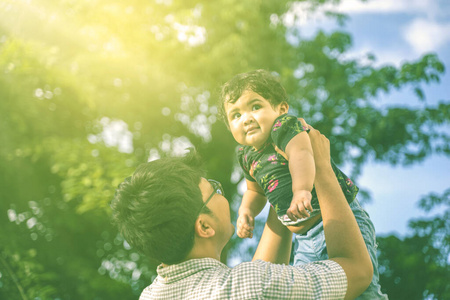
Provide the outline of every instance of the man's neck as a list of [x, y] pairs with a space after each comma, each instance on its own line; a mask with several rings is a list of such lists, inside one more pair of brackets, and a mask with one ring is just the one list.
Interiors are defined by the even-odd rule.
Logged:
[[186, 257], [185, 261], [192, 259], [210, 258], [215, 259], [220, 261], [220, 252], [215, 245], [212, 240], [210, 240], [204, 241], [206, 240], [200, 241], [196, 240], [192, 249]]
[[220, 255], [214, 255], [203, 253], [190, 253], [192, 254], [188, 255], [186, 259], [182, 261], [186, 261], [192, 259], [210, 258], [215, 259], [220, 261]]

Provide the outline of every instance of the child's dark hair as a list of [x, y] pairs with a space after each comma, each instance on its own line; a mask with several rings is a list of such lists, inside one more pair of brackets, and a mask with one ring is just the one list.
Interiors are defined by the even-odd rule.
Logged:
[[187, 157], [181, 158], [165, 158], [141, 164], [136, 170], [134, 174], [119, 185], [111, 204], [113, 221], [129, 244], [151, 258], [167, 264], [173, 264], [182, 261], [193, 247], [194, 241], [194, 224], [203, 205], [202, 195], [199, 186], [203, 172], [198, 166], [199, 158], [192, 154]]
[[219, 102], [219, 108], [220, 116], [228, 126], [228, 123], [224, 106], [225, 103], [235, 103], [243, 93], [245, 90], [250, 90], [258, 94], [267, 100], [274, 107], [284, 102], [288, 102], [288, 97], [286, 92], [280, 82], [278, 77], [272, 73], [262, 69], [251, 71], [252, 72], [243, 73], [236, 75], [222, 86]]

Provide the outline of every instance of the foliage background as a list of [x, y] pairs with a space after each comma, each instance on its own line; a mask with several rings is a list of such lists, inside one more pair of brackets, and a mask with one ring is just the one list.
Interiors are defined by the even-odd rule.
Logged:
[[[319, 32], [311, 38], [305, 38], [297, 22], [304, 16], [297, 12], [314, 11], [339, 0], [280, 1], [236, 0], [206, 1], [156, 0], [152, 1], [70, 0], [5, 0], [0, 3], [0, 251], [0, 299], [136, 299], [140, 292], [154, 277], [155, 264], [130, 248], [109, 222], [109, 203], [116, 187], [139, 163], [164, 155], [180, 155], [185, 145], [194, 145], [204, 158], [209, 176], [221, 180], [236, 209], [239, 201], [237, 185], [242, 178], [234, 163], [234, 142], [224, 126], [217, 119], [216, 99], [219, 86], [234, 74], [260, 68], [278, 72], [290, 96], [292, 110], [305, 118], [331, 139], [334, 159], [338, 164], [347, 164], [356, 183], [363, 166], [370, 160], [401, 165], [415, 164], [434, 154], [450, 155], [448, 128], [450, 115], [448, 98], [430, 104], [426, 101], [423, 86], [439, 80], [446, 69], [437, 56], [431, 53], [397, 66], [390, 65], [376, 66], [376, 55], [368, 53], [364, 59], [351, 59], [346, 56], [352, 46], [352, 37], [342, 28], [331, 33]], [[432, 217], [412, 220], [410, 234], [403, 238], [394, 235], [379, 237], [379, 255], [382, 286], [392, 299], [442, 299], [450, 297], [447, 285], [449, 274], [449, 189], [441, 194], [430, 193], [419, 202], [424, 211], [440, 206], [440, 213]], [[414, 108], [396, 105], [380, 108], [377, 104], [378, 97], [406, 87], [412, 88], [421, 104]], [[232, 239], [221, 260], [250, 257], [255, 245]], [[331, 11], [324, 13], [344, 25], [347, 16]], [[370, 200], [370, 191], [362, 191], [360, 199]]]

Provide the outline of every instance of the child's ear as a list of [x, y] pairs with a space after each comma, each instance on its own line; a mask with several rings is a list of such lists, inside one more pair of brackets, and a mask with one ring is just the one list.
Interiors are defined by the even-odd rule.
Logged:
[[213, 227], [212, 228], [211, 223], [208, 218], [200, 216], [199, 216], [196, 221], [195, 228], [195, 233], [200, 237], [205, 238], [209, 238], [214, 236], [215, 235], [215, 231]]
[[287, 113], [289, 109], [289, 104], [287, 102], [283, 102], [279, 105], [279, 109], [280, 115], [283, 114]]

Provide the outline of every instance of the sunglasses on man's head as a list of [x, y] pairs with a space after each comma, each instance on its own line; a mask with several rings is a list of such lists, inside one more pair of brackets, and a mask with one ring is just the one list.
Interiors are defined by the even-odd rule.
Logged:
[[215, 194], [219, 194], [223, 196], [224, 196], [224, 191], [222, 186], [221, 183], [215, 180], [211, 179], [207, 179], [207, 180], [212, 186], [214, 190], [212, 194], [210, 196], [205, 202], [205, 205], [214, 195]]
[[200, 211], [205, 207], [215, 194], [219, 194], [223, 196], [224, 196], [224, 191], [222, 185], [218, 181], [211, 179], [207, 179], [207, 181], [211, 184], [213, 188], [213, 192], [212, 193], [204, 203]]

